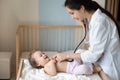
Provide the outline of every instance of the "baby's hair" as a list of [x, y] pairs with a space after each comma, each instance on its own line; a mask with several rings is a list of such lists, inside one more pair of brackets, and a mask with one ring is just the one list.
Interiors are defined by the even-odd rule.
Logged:
[[41, 51], [37, 49], [35, 49], [31, 51], [29, 55], [28, 59], [30, 63], [33, 68], [37, 68], [40, 69], [44, 67], [41, 66], [37, 66], [37, 64], [34, 58], [31, 57], [32, 55], [33, 54], [37, 51]]

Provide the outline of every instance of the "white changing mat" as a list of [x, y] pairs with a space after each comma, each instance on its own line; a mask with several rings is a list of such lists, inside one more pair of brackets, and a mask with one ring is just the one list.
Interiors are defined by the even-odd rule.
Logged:
[[46, 74], [43, 69], [36, 69], [31, 67], [31, 65], [30, 65], [28, 60], [26, 59], [24, 59], [24, 63], [21, 76], [20, 76], [19, 80], [102, 80], [99, 76], [98, 74], [94, 74], [89, 76], [81, 75], [76, 75], [65, 73], [59, 73], [55, 76], [51, 76]]

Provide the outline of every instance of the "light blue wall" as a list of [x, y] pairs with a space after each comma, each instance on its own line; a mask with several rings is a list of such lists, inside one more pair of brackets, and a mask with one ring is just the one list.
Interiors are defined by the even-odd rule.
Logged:
[[56, 28], [52, 29], [52, 28], [48, 30], [49, 29], [42, 28], [44, 29], [40, 29], [39, 34], [40, 35], [39, 38], [40, 43], [39, 46], [40, 50], [45, 51], [57, 51], [61, 52], [65, 51], [74, 50], [77, 45], [75, 44], [77, 43], [75, 31], [76, 31], [75, 28], [63, 28], [65, 29], [61, 28]]
[[72, 20], [71, 17], [65, 9], [64, 5], [64, 1], [66, 0], [39, 0], [39, 22], [40, 24], [44, 24], [47, 25], [45, 24], [50, 25], [75, 25], [76, 24], [75, 20]]

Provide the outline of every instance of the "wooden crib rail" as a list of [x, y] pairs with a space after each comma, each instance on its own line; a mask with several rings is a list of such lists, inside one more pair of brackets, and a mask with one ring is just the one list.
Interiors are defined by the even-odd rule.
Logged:
[[[23, 25], [19, 25], [19, 27], [16, 32], [16, 74], [18, 71], [21, 53], [25, 51], [30, 51], [34, 49], [39, 49], [43, 51], [51, 51], [49, 50], [54, 51], [52, 50], [57, 51], [62, 51], [74, 49], [77, 44], [78, 46], [79, 41], [83, 38], [84, 31], [82, 27], [83, 26], [71, 25], [67, 25], [63, 26], [62, 24], [62, 26], [58, 25], [60, 26], [46, 25], [35, 25], [29, 24], [25, 24]], [[75, 39], [75, 43], [74, 41]]]

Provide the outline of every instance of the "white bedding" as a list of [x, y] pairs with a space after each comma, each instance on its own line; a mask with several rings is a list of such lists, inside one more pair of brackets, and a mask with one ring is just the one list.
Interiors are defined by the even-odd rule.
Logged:
[[22, 75], [20, 76], [19, 80], [101, 80], [101, 79], [98, 74], [94, 74], [89, 76], [81, 75], [75, 75], [64, 73], [59, 73], [55, 76], [50, 76], [45, 73], [43, 69], [36, 69], [31, 67], [27, 59], [24, 59], [24, 62], [22, 63], [24, 63], [22, 71]]

